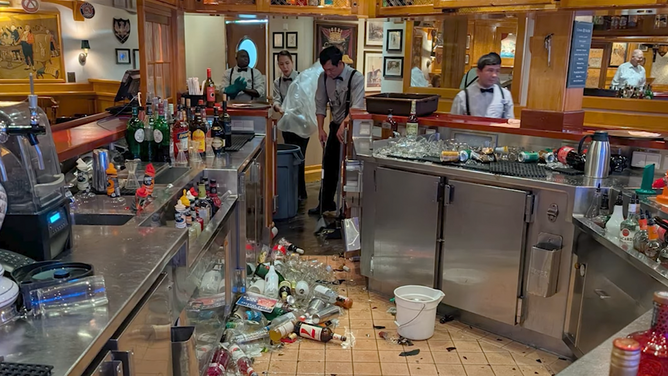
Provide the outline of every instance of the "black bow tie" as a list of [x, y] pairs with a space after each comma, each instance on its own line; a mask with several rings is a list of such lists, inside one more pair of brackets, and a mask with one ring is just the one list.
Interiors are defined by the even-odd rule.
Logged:
[[290, 81], [290, 82], [294, 80], [291, 78], [283, 78], [281, 79], [285, 82]]
[[341, 76], [334, 78], [334, 80], [338, 80], [343, 81], [343, 77], [339, 77]]
[[480, 88], [481, 93], [493, 93], [494, 91], [493, 87], [491, 88], [486, 88], [488, 89], [482, 88]]
[[237, 68], [237, 71], [240, 72], [247, 72], [248, 70], [248, 68]]

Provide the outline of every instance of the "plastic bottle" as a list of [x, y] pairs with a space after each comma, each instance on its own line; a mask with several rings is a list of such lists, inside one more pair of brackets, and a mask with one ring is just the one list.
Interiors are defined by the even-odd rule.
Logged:
[[278, 298], [278, 289], [279, 279], [278, 275], [275, 270], [273, 265], [271, 265], [268, 272], [265, 277], [265, 282], [264, 295], [268, 297], [274, 298]]
[[207, 370], [207, 376], [225, 376], [227, 369], [228, 362], [229, 364], [230, 354], [223, 348], [221, 347], [217, 349]]
[[294, 290], [294, 294], [298, 296], [300, 298], [305, 298], [309, 295], [310, 291], [310, 287], [306, 281], [301, 280], [296, 283], [296, 286]]
[[314, 296], [323, 300], [328, 303], [333, 304], [347, 309], [351, 309], [353, 301], [348, 297], [342, 296], [338, 294], [334, 291], [322, 285], [316, 285], [314, 289]]
[[620, 224], [624, 221], [623, 210], [623, 200], [621, 192], [617, 197], [614, 206], [612, 215], [606, 224], [606, 233], [612, 235], [610, 236], [619, 237], [620, 233]]
[[179, 200], [175, 206], [175, 227], [178, 228], [186, 228], [186, 224], [185, 213], [186, 207], [182, 204], [183, 203]]
[[237, 366], [241, 374], [245, 376], [258, 376], [257, 372], [252, 368], [252, 361], [243, 351], [238, 345], [234, 344], [228, 346], [228, 350], [233, 360]]
[[287, 337], [289, 334], [294, 332], [295, 326], [296, 321], [289, 320], [271, 328], [269, 332], [269, 336], [272, 342], [277, 343], [283, 338]]
[[230, 338], [230, 343], [240, 344], [244, 344], [260, 340], [269, 337], [269, 331], [265, 328], [261, 328], [261, 329], [250, 332], [236, 334]]

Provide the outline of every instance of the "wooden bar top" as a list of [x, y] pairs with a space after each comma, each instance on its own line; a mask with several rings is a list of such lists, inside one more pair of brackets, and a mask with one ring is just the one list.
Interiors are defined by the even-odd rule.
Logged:
[[[431, 115], [419, 118], [419, 125], [424, 126], [444, 127], [484, 132], [491, 132], [541, 137], [577, 142], [584, 136], [591, 133], [595, 130], [604, 130], [599, 128], [595, 129], [587, 129], [583, 132], [573, 131], [565, 131], [561, 132], [542, 130], [521, 128], [519, 119], [510, 124], [508, 120], [480, 117], [457, 115], [437, 112]], [[668, 144], [664, 141], [643, 140], [618, 137], [610, 135], [611, 144], [618, 145], [658, 149], [668, 149]], [[386, 115], [374, 114], [369, 113], [363, 110], [355, 109], [351, 109], [350, 113], [353, 120], [369, 119], [375, 122], [383, 122], [387, 117]], [[408, 117], [404, 116], [398, 116], [394, 115], [393, 118], [399, 123], [405, 123]], [[609, 127], [608, 130], [617, 129], [621, 129], [618, 127]]]
[[65, 123], [52, 126], [52, 134], [59, 160], [60, 162], [74, 157], [123, 138], [125, 133], [127, 117], [113, 117], [108, 113], [103, 113]]

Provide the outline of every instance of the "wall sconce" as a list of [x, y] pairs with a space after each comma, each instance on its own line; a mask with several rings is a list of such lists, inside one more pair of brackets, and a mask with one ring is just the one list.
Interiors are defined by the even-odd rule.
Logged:
[[90, 50], [90, 45], [88, 40], [81, 40], [81, 48], [83, 51], [79, 56], [79, 62], [81, 65], [85, 65], [88, 54], [89, 48]]

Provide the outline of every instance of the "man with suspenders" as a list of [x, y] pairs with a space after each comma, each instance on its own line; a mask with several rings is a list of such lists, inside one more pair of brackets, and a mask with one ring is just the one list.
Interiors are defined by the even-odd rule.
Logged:
[[266, 96], [265, 78], [258, 69], [249, 67], [250, 58], [246, 50], [238, 50], [236, 56], [237, 65], [233, 68], [227, 69], [223, 77], [221, 85], [221, 91], [227, 94], [231, 99], [239, 101], [248, 101], [260, 99]]
[[[309, 210], [309, 214], [316, 215], [322, 212], [336, 211], [336, 205], [334, 199], [337, 189], [337, 184], [340, 177], [340, 150], [344, 135], [344, 131], [349, 122], [349, 109], [354, 108], [360, 109], [364, 108], [364, 76], [359, 72], [343, 62], [343, 52], [334, 46], [330, 46], [320, 52], [319, 59], [324, 71], [319, 78], [316, 94], [316, 112], [320, 142], [324, 145], [323, 165], [324, 173], [321, 185], [321, 201], [317, 207]], [[329, 134], [323, 129], [328, 102], [331, 110], [331, 121], [329, 125]]]
[[453, 102], [451, 110], [451, 114], [507, 119], [514, 119], [513, 100], [510, 91], [500, 86], [498, 77], [501, 69], [501, 57], [497, 54], [492, 52], [483, 56], [478, 60], [476, 73], [478, 78], [477, 80], [458, 93]]

